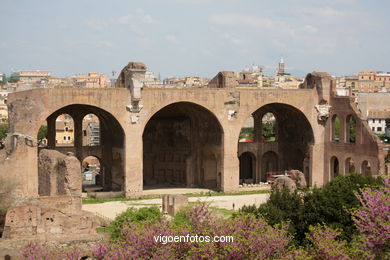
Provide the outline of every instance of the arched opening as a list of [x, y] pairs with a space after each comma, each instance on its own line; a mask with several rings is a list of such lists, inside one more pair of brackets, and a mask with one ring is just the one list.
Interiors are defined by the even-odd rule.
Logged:
[[332, 118], [332, 132], [331, 141], [335, 143], [338, 143], [340, 140], [340, 120], [338, 116], [336, 115], [335, 114]]
[[362, 162], [361, 169], [361, 174], [363, 174], [365, 176], [371, 176], [372, 172], [371, 174], [371, 167], [370, 163], [366, 160]]
[[354, 116], [350, 115], [346, 117], [346, 142], [351, 143], [356, 143], [356, 120]]
[[314, 136], [311, 125], [304, 114], [296, 108], [290, 105], [279, 103], [272, 103], [261, 107], [251, 114], [251, 118], [253, 118], [253, 142], [238, 142], [238, 154], [242, 154], [246, 152], [252, 152], [258, 159], [255, 170], [254, 182], [267, 182], [267, 172], [276, 171], [284, 172], [286, 170], [298, 170], [307, 173], [306, 179], [311, 180], [309, 175], [311, 172], [311, 148], [314, 143]]
[[240, 180], [240, 184], [243, 183], [253, 183], [254, 181], [256, 165], [256, 160], [254, 155], [250, 152], [245, 152], [240, 155], [239, 160], [240, 174], [239, 172]]
[[274, 114], [270, 112], [268, 112], [264, 114], [261, 120], [262, 124], [262, 141], [265, 142], [275, 142], [276, 140], [276, 135], [277, 127], [276, 118]]
[[[85, 157], [92, 155], [99, 159], [100, 169], [99, 176], [95, 182], [101, 186], [103, 191], [124, 191], [125, 165], [125, 134], [120, 124], [114, 116], [108, 112], [100, 108], [94, 106], [78, 104], [74, 104], [61, 108], [50, 115], [47, 119], [47, 147], [38, 147], [38, 153], [42, 148], [56, 150], [64, 154], [71, 152], [75, 155], [80, 162], [82, 167], [86, 165], [82, 163]], [[58, 125], [56, 119], [64, 113], [69, 117], [62, 117], [61, 120], [72, 118], [73, 121], [72, 126], [67, 124], [68, 131], [73, 130], [73, 146], [60, 146], [56, 141]], [[90, 122], [98, 122], [99, 128], [98, 135], [99, 139], [92, 142], [87, 142], [83, 131]], [[62, 124], [65, 130], [65, 124]]]
[[244, 122], [244, 126], [241, 129], [239, 137], [239, 142], [254, 142], [254, 120], [252, 116], [251, 116], [247, 118], [248, 119]]
[[103, 182], [101, 172], [101, 165], [100, 161], [97, 157], [93, 156], [88, 156], [83, 159], [83, 160], [81, 164], [82, 168], [82, 174], [83, 180], [82, 184], [83, 186], [83, 190], [99, 190], [103, 188]]
[[222, 166], [222, 148], [223, 130], [217, 119], [210, 111], [199, 105], [188, 102], [177, 102], [169, 105], [156, 112], [150, 119], [146, 125], [143, 134], [143, 178], [144, 188], [149, 189], [163, 187], [198, 187], [216, 189], [220, 189]]
[[82, 128], [83, 134], [83, 146], [99, 146], [100, 144], [100, 125], [99, 118], [94, 114], [87, 114], [83, 119], [82, 125], [83, 129]]
[[339, 162], [337, 158], [338, 157], [333, 156], [332, 158], [331, 156], [330, 163], [330, 179], [332, 179], [338, 176], [339, 174]]
[[271, 175], [277, 174], [279, 169], [278, 162], [278, 156], [275, 152], [271, 151], [267, 151], [269, 152], [264, 153], [262, 157], [261, 165], [262, 169], [261, 174], [261, 179], [265, 182], [268, 176]]
[[345, 173], [354, 173], [356, 172], [354, 160], [351, 158], [347, 158], [345, 162]]
[[65, 113], [58, 116], [55, 121], [55, 145], [58, 147], [73, 147], [74, 145], [74, 121], [72, 117], [68, 114], [65, 114]]

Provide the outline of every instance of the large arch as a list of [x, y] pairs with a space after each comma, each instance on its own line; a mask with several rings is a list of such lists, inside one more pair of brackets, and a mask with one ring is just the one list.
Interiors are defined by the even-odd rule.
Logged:
[[[48, 142], [45, 148], [59, 151], [63, 153], [71, 152], [82, 162], [85, 157], [92, 155], [100, 159], [102, 180], [101, 183], [104, 191], [124, 191], [125, 165], [125, 133], [122, 127], [116, 118], [110, 113], [98, 107], [84, 104], [73, 104], [58, 109], [47, 117], [47, 136]], [[56, 133], [55, 120], [60, 114], [68, 114], [74, 119], [74, 147], [60, 147], [56, 145], [55, 140]], [[88, 145], [83, 145], [83, 118], [89, 114], [94, 114], [99, 120], [100, 142], [96, 145], [92, 146]], [[41, 146], [38, 150], [43, 149]]]
[[204, 107], [194, 103], [188, 102], [178, 102], [167, 105], [155, 113], [149, 120], [144, 128], [143, 137], [143, 181], [145, 188], [164, 187], [202, 187], [216, 189], [220, 189], [221, 181], [223, 150], [223, 130], [220, 123], [214, 114]]
[[256, 167], [256, 158], [254, 154], [250, 152], [244, 152], [239, 156], [239, 160], [240, 174], [239, 172], [240, 178], [240, 182], [244, 182], [244, 183], [248, 181], [251, 183], [254, 181], [256, 173], [255, 169]]
[[[277, 164], [272, 167], [272, 171], [281, 171], [295, 169], [310, 174], [311, 170], [312, 147], [314, 144], [314, 137], [313, 128], [303, 112], [297, 108], [291, 105], [283, 103], [269, 103], [259, 108], [252, 113], [253, 118], [254, 136], [254, 144], [241, 142], [238, 143], [240, 152], [252, 151], [257, 153], [255, 157], [259, 158], [257, 165], [257, 181], [266, 182], [266, 168], [263, 156], [270, 156], [270, 154], [265, 154], [265, 152], [271, 151], [276, 155], [271, 158], [277, 158]], [[275, 123], [274, 136], [274, 143], [263, 139], [264, 123], [263, 117], [267, 114], [272, 114], [276, 120]], [[307, 176], [310, 181], [310, 176]]]

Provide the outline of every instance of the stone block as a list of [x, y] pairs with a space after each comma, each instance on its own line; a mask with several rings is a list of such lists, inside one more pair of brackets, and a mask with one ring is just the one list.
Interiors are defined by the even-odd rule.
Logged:
[[291, 191], [289, 192], [294, 192], [296, 189], [297, 188], [295, 183], [290, 177], [286, 176], [281, 176], [283, 177], [278, 177], [275, 182], [276, 187], [280, 190], [281, 190], [286, 187]]
[[175, 215], [181, 208], [188, 205], [188, 199], [186, 196], [179, 194], [175, 195], [164, 195], [162, 199], [162, 209], [163, 213], [171, 215]]
[[298, 170], [291, 170], [287, 172], [289, 176], [296, 184], [297, 188], [306, 188], [307, 186], [307, 185], [304, 173]]

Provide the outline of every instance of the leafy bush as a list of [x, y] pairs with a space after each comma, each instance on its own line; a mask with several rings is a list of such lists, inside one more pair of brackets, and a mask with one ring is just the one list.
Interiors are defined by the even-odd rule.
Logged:
[[360, 174], [351, 174], [346, 176], [339, 176], [326, 184], [321, 188], [315, 188], [310, 192], [306, 193], [304, 200], [305, 201], [303, 211], [301, 214], [301, 223], [305, 223], [297, 231], [297, 235], [298, 239], [302, 239], [308, 231], [310, 225], [315, 225], [324, 223], [332, 228], [340, 230], [342, 239], [349, 242], [358, 232], [351, 215], [351, 210], [359, 206], [359, 201], [355, 195], [361, 188], [368, 187], [378, 187], [383, 184], [382, 179], [378, 178], [367, 177]]
[[[119, 241], [108, 243], [103, 243], [93, 249], [93, 256], [98, 259], [203, 259], [257, 259], [278, 258], [284, 255], [291, 238], [288, 234], [286, 225], [281, 225], [273, 227], [267, 224], [263, 219], [248, 215], [242, 215], [235, 218], [225, 219], [209, 212], [207, 204], [200, 204], [185, 212], [187, 218], [189, 219], [189, 223], [176, 228], [172, 223], [164, 220], [159, 222], [151, 223], [147, 223], [142, 227], [131, 222], [122, 225], [122, 233], [123, 235]], [[192, 236], [199, 235], [209, 236], [211, 239], [215, 236], [233, 236], [233, 242], [193, 242], [189, 241], [174, 243], [168, 243], [164, 244], [155, 240], [155, 236], [187, 236], [188, 234]]]
[[114, 221], [110, 223], [109, 228], [111, 235], [111, 239], [115, 240], [122, 237], [122, 229], [124, 225], [128, 223], [133, 223], [142, 226], [146, 223], [153, 223], [161, 220], [162, 216], [163, 216], [161, 212], [158, 207], [146, 207], [141, 209], [130, 208], [116, 217]]
[[36, 243], [31, 242], [20, 252], [21, 255], [21, 259], [26, 259], [30, 260], [41, 259], [49, 260], [54, 259], [67, 259], [76, 260], [81, 259], [89, 253], [77, 247], [63, 248], [56, 247], [46, 246]]
[[[102, 242], [92, 248], [88, 253], [78, 248], [65, 249], [34, 244], [27, 245], [21, 253], [23, 259], [78, 259], [82, 256], [89, 256], [93, 259], [306, 259], [368, 259], [373, 258], [386, 259], [383, 240], [388, 245], [389, 238], [387, 229], [386, 238], [380, 234], [382, 242], [364, 243], [357, 241], [353, 243], [348, 243], [340, 238], [341, 232], [322, 224], [309, 227], [309, 232], [305, 235], [310, 243], [299, 247], [291, 245], [292, 238], [284, 224], [272, 226], [266, 223], [262, 216], [256, 217], [251, 214], [240, 214], [228, 219], [218, 217], [210, 212], [206, 204], [198, 204], [194, 208], [183, 211], [183, 215], [187, 222], [180, 226], [176, 226], [171, 222], [164, 220], [157, 222], [144, 222], [124, 221], [121, 226], [121, 235], [118, 240]], [[364, 207], [353, 212], [356, 220], [363, 221], [361, 227], [370, 226], [369, 230], [376, 230], [371, 233], [360, 228], [363, 237], [369, 234], [369, 239], [373, 238], [378, 226], [386, 222], [388, 228], [389, 196], [382, 191], [365, 190], [360, 198]], [[155, 239], [158, 236], [188, 236], [186, 235], [230, 236], [234, 237], [234, 242], [210, 242], [186, 241], [174, 243], [163, 243]], [[374, 245], [381, 250], [371, 254], [373, 247], [366, 248], [367, 245]], [[387, 218], [375, 218], [376, 213]], [[256, 207], [247, 207], [253, 211]]]
[[309, 231], [309, 227], [319, 224], [325, 224], [335, 229], [340, 230], [342, 239], [349, 242], [358, 231], [352, 219], [350, 210], [359, 206], [359, 201], [354, 194], [361, 188], [366, 187], [377, 187], [384, 184], [382, 179], [362, 176], [361, 174], [352, 174], [345, 176], [339, 176], [320, 188], [315, 188], [311, 191], [304, 191], [302, 196], [296, 192], [292, 193], [285, 189], [281, 191], [273, 189], [269, 200], [258, 208], [254, 206], [244, 207], [240, 210], [240, 213], [250, 213], [256, 216], [263, 216], [269, 224], [273, 225], [285, 222], [289, 222], [289, 231], [295, 236], [296, 242], [301, 243], [307, 242], [306, 235]]
[[264, 217], [269, 224], [273, 225], [289, 221], [290, 222], [289, 229], [290, 233], [294, 234], [296, 230], [296, 223], [300, 223], [300, 215], [302, 211], [303, 207], [302, 198], [297, 191], [291, 192], [286, 188], [281, 190], [273, 186], [272, 192], [269, 199], [266, 203], [261, 205], [257, 208], [255, 205], [251, 206], [243, 206], [239, 211], [239, 213], [248, 213], [253, 214], [258, 217], [260, 216]]
[[0, 124], [0, 140], [1, 140], [5, 139], [6, 135], [6, 134], [8, 131], [8, 125], [4, 125]]

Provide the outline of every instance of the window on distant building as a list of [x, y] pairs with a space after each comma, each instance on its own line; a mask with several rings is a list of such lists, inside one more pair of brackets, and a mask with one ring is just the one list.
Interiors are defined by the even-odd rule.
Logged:
[[71, 140], [71, 138], [72, 137], [68, 136], [68, 140]]
[[66, 140], [66, 136], [65, 137], [64, 135], [63, 140]]
[[382, 131], [382, 127], [377, 127], [377, 131], [380, 132]]
[[67, 128], [69, 127], [65, 127], [65, 132], [68, 132], [69, 129]]
[[379, 119], [379, 123], [381, 123], [381, 119]]
[[372, 127], [372, 131], [375, 131], [375, 127]]
[[373, 119], [372, 122], [375, 123], [375, 119]]

